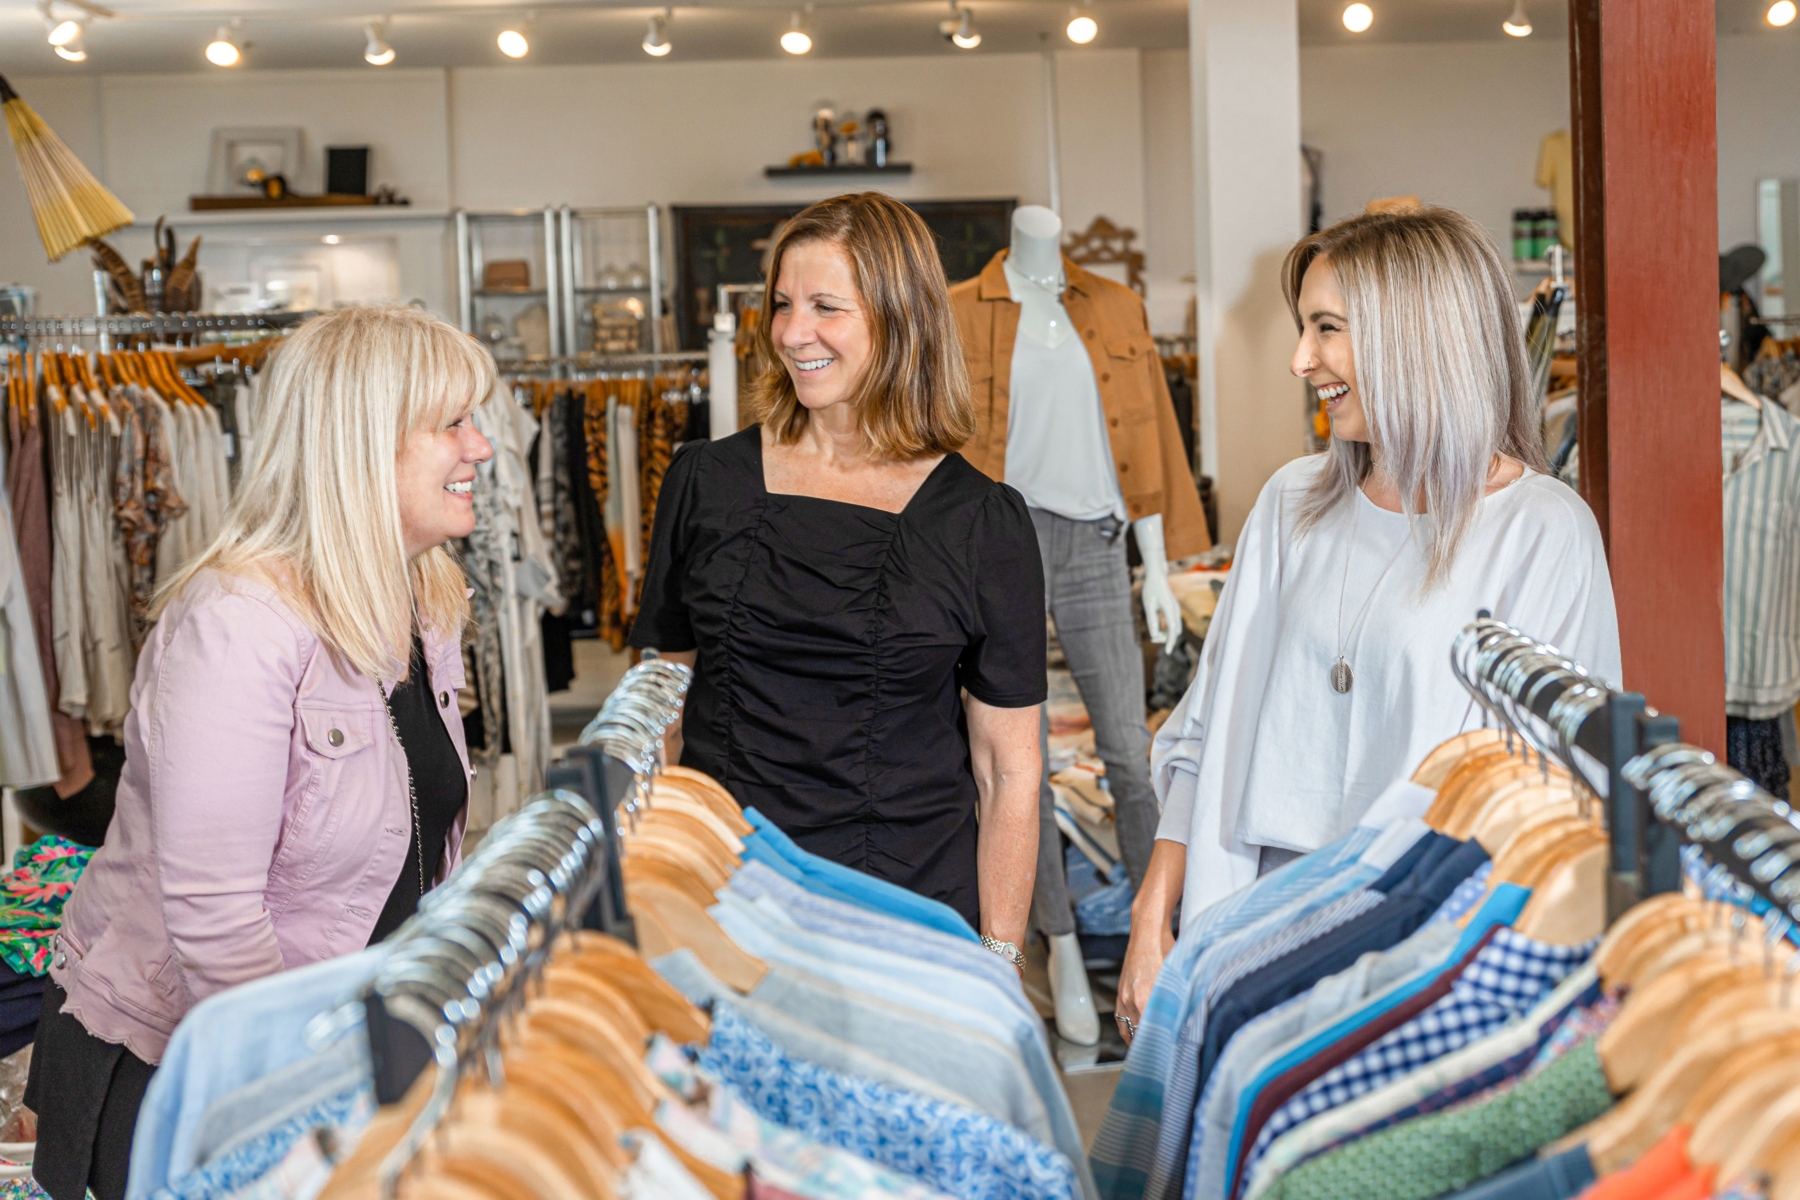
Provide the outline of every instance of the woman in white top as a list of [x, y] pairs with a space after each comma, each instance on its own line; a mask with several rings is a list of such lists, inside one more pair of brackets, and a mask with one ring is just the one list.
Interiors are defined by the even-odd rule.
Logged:
[[1548, 474], [1509, 271], [1485, 232], [1459, 213], [1430, 207], [1405, 213], [1361, 215], [1300, 241], [1284, 263], [1284, 290], [1301, 333], [1291, 369], [1316, 387], [1333, 424], [1329, 451], [1288, 463], [1266, 484], [1244, 526], [1197, 677], [1154, 741], [1152, 772], [1163, 811], [1150, 868], [1137, 897], [1117, 1007], [1121, 1029], [1129, 1038], [1172, 942], [1175, 911], [1190, 917], [1291, 857], [1322, 847], [1352, 829], [1387, 785], [1408, 775], [1433, 746], [1472, 724], [1470, 699], [1449, 670], [1454, 635], [1482, 609], [1557, 647], [1609, 682], [1622, 673], [1613, 598], [1598, 525], [1582, 499]]

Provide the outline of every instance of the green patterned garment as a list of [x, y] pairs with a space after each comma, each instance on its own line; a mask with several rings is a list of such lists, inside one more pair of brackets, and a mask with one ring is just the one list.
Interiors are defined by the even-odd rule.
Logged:
[[1596, 1048], [1597, 1039], [1590, 1037], [1531, 1077], [1502, 1092], [1474, 1099], [1464, 1105], [1397, 1125], [1307, 1161], [1276, 1180], [1263, 1200], [1431, 1200], [1489, 1177], [1602, 1114], [1614, 1104]]
[[21, 975], [46, 975], [51, 959], [50, 941], [60, 927], [62, 910], [95, 849], [53, 836], [47, 836], [15, 853], [13, 871], [0, 879], [0, 961]]

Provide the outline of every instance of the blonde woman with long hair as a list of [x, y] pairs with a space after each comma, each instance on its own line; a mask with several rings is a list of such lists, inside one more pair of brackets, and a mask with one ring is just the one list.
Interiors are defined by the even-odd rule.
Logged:
[[471, 416], [495, 385], [495, 365], [478, 342], [415, 309], [357, 308], [306, 322], [275, 355], [265, 377], [263, 427], [220, 536], [160, 591], [158, 619], [138, 659], [113, 823], [66, 906], [37, 1037], [27, 1101], [40, 1117], [35, 1177], [56, 1200], [123, 1197], [133, 1128], [149, 1077], [183, 1015], [203, 998], [234, 985], [360, 949], [391, 932], [458, 860], [470, 773], [455, 692], [463, 685], [460, 644], [469, 613], [462, 570], [443, 545], [473, 531], [476, 466], [493, 454]]
[[1484, 231], [1461, 214], [1429, 206], [1412, 212], [1358, 216], [1302, 240], [1286, 258], [1282, 284], [1300, 335], [1290, 369], [1315, 387], [1332, 422], [1328, 451], [1290, 462], [1267, 483], [1247, 520], [1194, 683], [1154, 740], [1153, 774], [1163, 813], [1147, 878], [1135, 901], [1117, 1013], [1122, 1032], [1132, 1038], [1174, 939], [1170, 930], [1275, 867], [1351, 833], [1388, 786], [1407, 777], [1432, 747], [1466, 727], [1471, 707], [1446, 658], [1456, 633], [1482, 609], [1558, 646], [1609, 681], [1621, 678], [1613, 594], [1597, 524], [1583, 500], [1547, 472], [1509, 269]]

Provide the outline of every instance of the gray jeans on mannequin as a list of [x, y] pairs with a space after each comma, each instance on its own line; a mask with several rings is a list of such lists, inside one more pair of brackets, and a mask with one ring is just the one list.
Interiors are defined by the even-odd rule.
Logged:
[[[1122, 856], [1134, 889], [1142, 884], [1160, 817], [1149, 774], [1143, 655], [1136, 633], [1125, 541], [1127, 525], [1115, 519], [1075, 521], [1035, 508], [1031, 510], [1045, 572], [1047, 604], [1068, 664], [1094, 727], [1097, 753], [1104, 762]], [[1031, 914], [1034, 927], [1050, 938], [1076, 931], [1048, 776], [1048, 712], [1041, 721], [1040, 748], [1047, 771], [1040, 783], [1040, 834], [1038, 864]]]

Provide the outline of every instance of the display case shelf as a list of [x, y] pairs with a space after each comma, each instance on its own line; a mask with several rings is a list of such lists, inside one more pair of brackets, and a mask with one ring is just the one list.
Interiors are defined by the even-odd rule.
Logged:
[[891, 163], [884, 166], [869, 164], [852, 165], [848, 164], [819, 167], [766, 166], [764, 169], [765, 178], [793, 178], [875, 174], [908, 176], [913, 173], [913, 163]]

